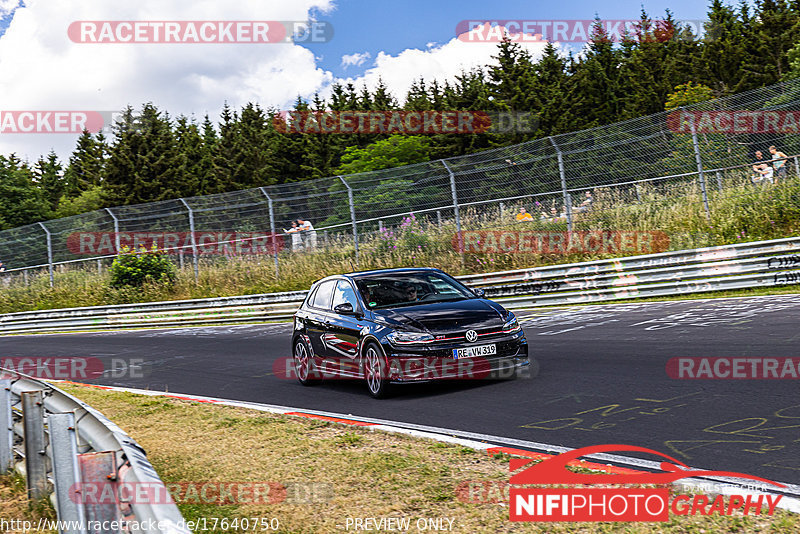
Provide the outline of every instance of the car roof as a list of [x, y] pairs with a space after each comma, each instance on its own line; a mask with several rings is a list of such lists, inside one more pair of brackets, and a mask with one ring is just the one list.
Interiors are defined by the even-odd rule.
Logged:
[[328, 276], [315, 281], [312, 286], [325, 281], [344, 278], [353, 279], [379, 274], [400, 273], [429, 272], [435, 271], [441, 273], [440, 269], [428, 267], [421, 267], [419, 268], [401, 268], [383, 269], [364, 271], [359, 271]]

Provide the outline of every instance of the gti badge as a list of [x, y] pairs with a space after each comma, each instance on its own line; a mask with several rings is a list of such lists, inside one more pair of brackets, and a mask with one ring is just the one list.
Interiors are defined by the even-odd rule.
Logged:
[[472, 342], [476, 341], [478, 337], [478, 336], [477, 332], [473, 330], [470, 330], [466, 332], [465, 336], [467, 340], [467, 341]]

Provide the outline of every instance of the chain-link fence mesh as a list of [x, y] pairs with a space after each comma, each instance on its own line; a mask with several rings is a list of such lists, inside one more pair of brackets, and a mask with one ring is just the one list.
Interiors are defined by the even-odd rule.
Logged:
[[[501, 225], [515, 221], [516, 211], [523, 206], [532, 214], [532, 225], [563, 221], [570, 231], [589, 219], [614, 224], [619, 210], [637, 206], [640, 211], [677, 203], [690, 204], [705, 218], [723, 198], [760, 195], [774, 182], [800, 180], [800, 135], [800, 112], [800, 81], [791, 81], [753, 91], [596, 128], [564, 134], [460, 157], [359, 174], [289, 183], [229, 193], [110, 208], [0, 232], [0, 258], [9, 272], [91, 261], [115, 256], [120, 247], [156, 246], [176, 254], [181, 264], [222, 261], [233, 256], [256, 254], [274, 258], [277, 271], [282, 256], [335, 245], [351, 251], [358, 266], [358, 239], [363, 242], [386, 228], [399, 225], [410, 212], [433, 225], [454, 224], [456, 228]], [[299, 218], [312, 223], [315, 231], [292, 232], [292, 222]], [[470, 219], [463, 226], [456, 208], [470, 210]]]

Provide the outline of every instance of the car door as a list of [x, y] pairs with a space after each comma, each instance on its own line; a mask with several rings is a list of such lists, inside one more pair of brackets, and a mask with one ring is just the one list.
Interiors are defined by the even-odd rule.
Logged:
[[360, 319], [364, 316], [350, 280], [339, 279], [333, 292], [332, 309], [341, 304], [350, 303], [356, 315], [349, 315], [332, 312], [327, 327], [327, 332], [325, 336], [329, 365], [334, 365], [340, 374], [354, 376], [358, 374], [358, 344], [363, 323]]
[[332, 295], [336, 284], [336, 280], [330, 280], [321, 283], [312, 297], [309, 303], [308, 312], [306, 319], [306, 332], [309, 337], [312, 349], [315, 355], [319, 358], [325, 358], [328, 356], [324, 338], [326, 331], [326, 323], [329, 319]]

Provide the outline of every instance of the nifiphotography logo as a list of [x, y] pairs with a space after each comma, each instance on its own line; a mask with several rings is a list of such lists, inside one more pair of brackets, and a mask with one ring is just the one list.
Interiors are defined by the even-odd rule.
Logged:
[[[683, 478], [717, 476], [752, 480], [779, 487], [786, 486], [760, 477], [734, 472], [693, 469], [673, 458], [653, 450], [632, 445], [596, 445], [568, 451], [518, 471], [533, 460], [529, 458], [511, 458], [510, 463], [511, 472], [509, 497], [510, 520], [521, 522], [628, 522], [667, 522], [670, 511], [677, 515], [714, 515], [729, 516], [735, 513], [758, 515], [762, 513], [762, 507], [767, 506], [767, 516], [772, 514], [783, 496], [767, 494], [719, 495], [712, 500], [707, 496], [681, 494], [670, 497], [669, 488], [663, 486]], [[613, 451], [641, 452], [669, 459], [659, 464], [664, 473], [590, 474], [570, 471], [565, 468], [582, 456]], [[603, 487], [518, 487], [519, 485], [603, 485]], [[661, 486], [633, 488], [628, 485]]]

